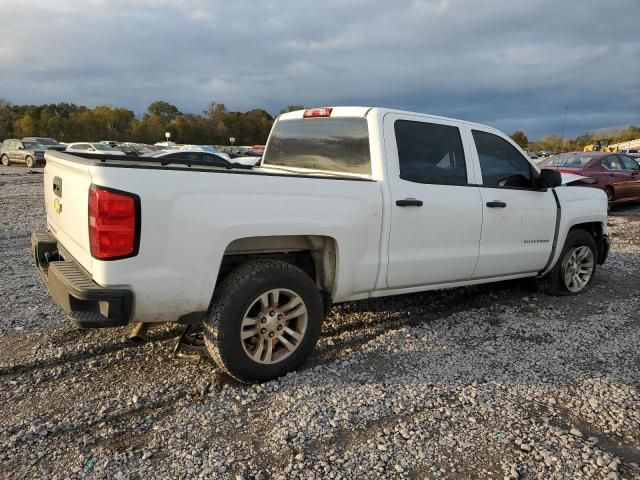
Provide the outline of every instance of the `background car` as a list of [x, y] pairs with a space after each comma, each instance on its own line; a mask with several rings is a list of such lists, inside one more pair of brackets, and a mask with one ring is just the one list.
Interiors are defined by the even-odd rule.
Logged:
[[144, 144], [129, 142], [122, 142], [124, 143], [119, 143], [114, 147], [115, 149], [123, 152], [127, 155], [132, 156], [138, 156], [157, 151]]
[[222, 153], [215, 153], [199, 150], [177, 149], [166, 150], [144, 154], [142, 157], [147, 157], [158, 158], [167, 157], [167, 163], [171, 163], [171, 161], [175, 161], [179, 163], [190, 165], [209, 165], [227, 167], [231, 165], [227, 155]]
[[262, 155], [264, 153], [266, 146], [264, 145], [253, 145], [250, 149], [251, 152], [257, 153]]
[[119, 150], [116, 150], [109, 145], [100, 143], [98, 142], [94, 143], [88, 142], [76, 142], [68, 145], [66, 149], [67, 152], [78, 153], [88, 153], [110, 155], [125, 155], [125, 153]]
[[63, 151], [66, 149], [67, 145], [56, 140], [51, 138], [45, 137], [24, 137], [22, 142], [32, 142], [38, 144], [44, 145], [49, 150]]
[[156, 142], [154, 145], [154, 146], [164, 148], [174, 148], [176, 147], [176, 143], [174, 142], [168, 141], [165, 141], [161, 142]]
[[640, 164], [628, 155], [593, 151], [595, 152], [573, 152], [550, 157], [539, 163], [539, 167], [553, 169], [566, 173], [576, 174], [595, 179], [596, 183], [582, 185], [584, 186], [603, 189], [607, 195], [610, 204], [633, 200], [640, 200]]
[[261, 160], [262, 156], [260, 155], [249, 155], [245, 156], [232, 158], [232, 162], [237, 163], [239, 163], [245, 165], [255, 166], [259, 164]]
[[249, 152], [251, 147], [247, 146], [221, 146], [218, 150], [225, 153], [229, 155], [230, 158], [234, 159], [239, 157], [243, 157], [247, 155], [247, 152]]
[[27, 141], [16, 139], [6, 139], [0, 148], [0, 157], [2, 164], [6, 166], [12, 163], [22, 163], [26, 164], [27, 168], [31, 168], [39, 164], [45, 164], [44, 154], [48, 147], [36, 142]]

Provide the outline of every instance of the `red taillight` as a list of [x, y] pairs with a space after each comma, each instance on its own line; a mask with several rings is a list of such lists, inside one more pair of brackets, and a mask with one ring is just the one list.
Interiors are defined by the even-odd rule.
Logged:
[[133, 256], [137, 254], [139, 238], [139, 200], [137, 196], [129, 193], [116, 191], [102, 187], [91, 185], [89, 193], [89, 237], [91, 254], [94, 258], [102, 260], [111, 260]]
[[333, 109], [329, 107], [325, 107], [323, 108], [318, 108], [308, 109], [304, 111], [303, 118], [325, 117], [329, 117], [331, 114], [332, 110]]

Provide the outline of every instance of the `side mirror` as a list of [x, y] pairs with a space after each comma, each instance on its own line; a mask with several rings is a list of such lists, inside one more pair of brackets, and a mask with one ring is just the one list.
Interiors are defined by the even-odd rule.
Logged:
[[562, 178], [560, 172], [550, 169], [542, 169], [540, 173], [539, 180], [539, 185], [543, 188], [553, 188], [562, 185]]
[[24, 147], [22, 146], [18, 146], [18, 150], [24, 150]]

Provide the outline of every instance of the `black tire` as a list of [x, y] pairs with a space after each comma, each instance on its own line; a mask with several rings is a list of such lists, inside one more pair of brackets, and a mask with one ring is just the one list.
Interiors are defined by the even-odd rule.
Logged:
[[8, 156], [6, 155], [2, 155], [1, 160], [2, 164], [5, 166], [9, 166], [10, 162]]
[[35, 164], [34, 161], [33, 157], [29, 156], [28, 155], [25, 159], [25, 163], [27, 168], [29, 169], [33, 168]]
[[[560, 296], [575, 295], [584, 292], [591, 284], [595, 276], [597, 260], [597, 246], [594, 237], [586, 231], [581, 229], [570, 230], [567, 236], [562, 252], [556, 264], [553, 268], [539, 283], [542, 291], [551, 295]], [[578, 291], [571, 291], [567, 286], [564, 279], [564, 270], [567, 258], [573, 250], [582, 246], [586, 246], [591, 250], [593, 261], [593, 265], [590, 277], [585, 285]]]
[[608, 210], [612, 210], [615, 199], [615, 194], [613, 188], [609, 186], [606, 186], [604, 190], [607, 197], [608, 206]]
[[[324, 311], [322, 298], [316, 285], [306, 273], [297, 267], [282, 261], [265, 259], [246, 262], [228, 275], [215, 290], [210, 312], [204, 323], [204, 340], [208, 351], [218, 366], [230, 375], [238, 380], [246, 383], [266, 381], [283, 375], [299, 367], [311, 354], [320, 335]], [[301, 298], [307, 311], [306, 330], [296, 349], [280, 361], [271, 364], [259, 363], [249, 356], [240, 337], [242, 320], [257, 298], [272, 289], [286, 289], [292, 291]]]

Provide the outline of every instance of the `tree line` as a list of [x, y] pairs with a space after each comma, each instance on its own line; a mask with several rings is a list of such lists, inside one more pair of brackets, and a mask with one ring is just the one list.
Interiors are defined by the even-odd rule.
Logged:
[[556, 151], [582, 151], [585, 146], [591, 144], [596, 140], [605, 139], [609, 139], [611, 143], [619, 143], [640, 138], [640, 126], [631, 125], [625, 129], [613, 130], [605, 133], [595, 134], [589, 132], [578, 136], [574, 139], [570, 138], [562, 138], [558, 135], [550, 134], [543, 137], [537, 141], [531, 143], [523, 131], [519, 130], [512, 133], [511, 138], [523, 148], [532, 151], [541, 151], [545, 150]]
[[[36, 105], [14, 105], [0, 98], [0, 140], [8, 138], [21, 138], [30, 136], [51, 137], [63, 142], [108, 140], [141, 142], [149, 144], [165, 140], [165, 132], [170, 132], [172, 141], [177, 143], [222, 145], [229, 144], [229, 138], [234, 136], [236, 145], [264, 144], [270, 131], [274, 118], [264, 109], [254, 109], [244, 112], [229, 111], [222, 103], [212, 103], [200, 114], [184, 114], [176, 106], [164, 101], [156, 101], [150, 104], [142, 118], [138, 118], [133, 111], [125, 108], [103, 105], [92, 108], [71, 103]], [[299, 105], [291, 105], [280, 112], [304, 108]]]
[[[264, 144], [275, 119], [264, 109], [254, 109], [244, 112], [229, 111], [223, 103], [212, 102], [201, 114], [184, 114], [174, 105], [162, 100], [155, 101], [149, 105], [145, 114], [139, 119], [131, 109], [102, 105], [92, 108], [71, 103], [35, 105], [14, 105], [0, 98], [0, 139], [34, 136], [49, 137], [65, 142], [110, 140], [152, 143], [165, 140], [165, 132], [170, 132], [172, 141], [177, 143], [222, 145], [229, 144], [229, 138], [234, 137], [236, 145]], [[515, 131], [511, 136], [525, 150], [560, 150], [564, 151], [581, 150], [596, 139], [607, 138], [614, 143], [640, 138], [640, 127], [632, 125], [628, 128], [597, 135], [588, 132], [573, 139], [548, 134], [536, 142], [531, 142], [522, 130]], [[303, 109], [303, 105], [290, 105], [279, 112]]]

